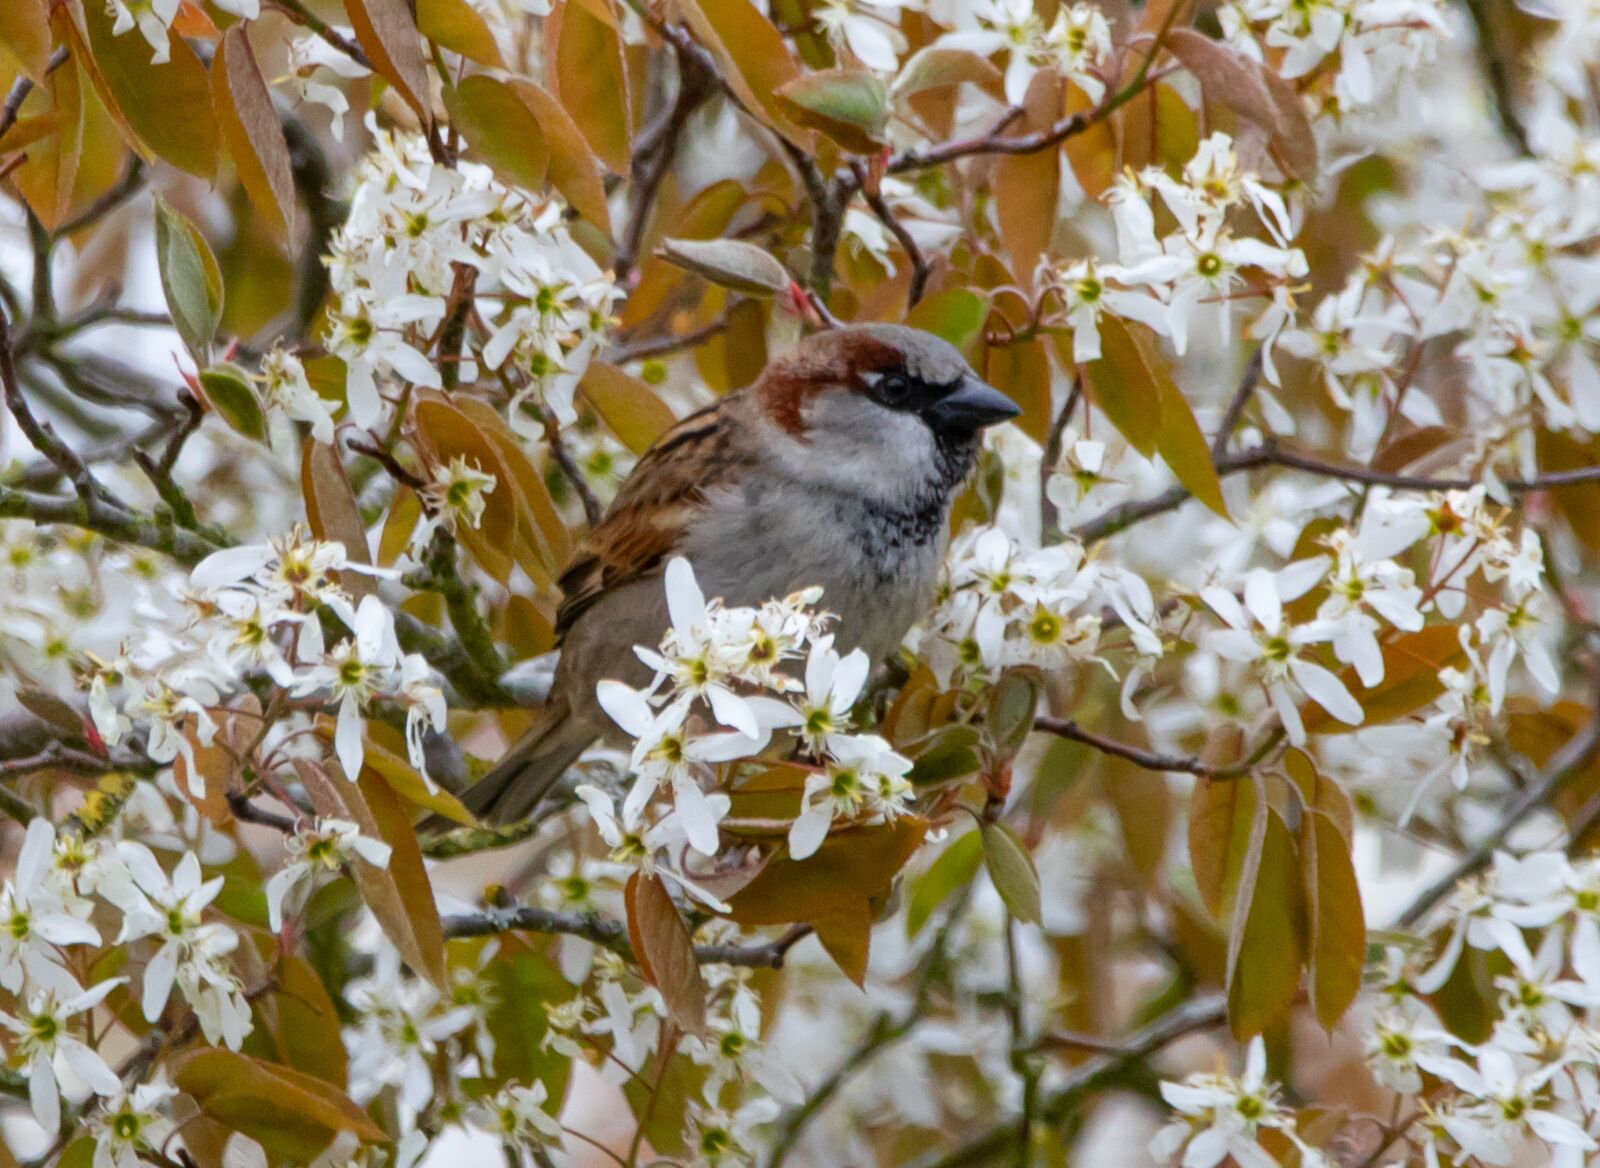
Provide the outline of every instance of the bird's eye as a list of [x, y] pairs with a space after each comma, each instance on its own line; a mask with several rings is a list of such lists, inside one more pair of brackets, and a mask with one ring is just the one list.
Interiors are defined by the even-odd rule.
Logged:
[[890, 371], [880, 375], [874, 387], [879, 398], [887, 404], [896, 405], [905, 401], [911, 394], [914, 387], [911, 378], [902, 371]]

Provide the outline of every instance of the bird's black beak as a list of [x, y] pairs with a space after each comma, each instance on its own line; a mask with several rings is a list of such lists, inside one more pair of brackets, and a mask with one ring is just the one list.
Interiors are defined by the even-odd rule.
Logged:
[[1021, 413], [1020, 407], [1000, 391], [971, 375], [962, 378], [953, 389], [927, 408], [924, 413], [931, 425], [940, 430], [967, 432], [975, 432], [989, 425], [1015, 417]]

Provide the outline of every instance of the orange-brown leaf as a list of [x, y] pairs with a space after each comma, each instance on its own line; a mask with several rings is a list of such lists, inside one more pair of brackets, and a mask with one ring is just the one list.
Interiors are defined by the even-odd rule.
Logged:
[[704, 1032], [707, 988], [694, 951], [692, 935], [659, 877], [636, 872], [628, 879], [625, 890], [629, 936], [644, 976], [661, 994], [669, 1016], [685, 1031], [692, 1034]]
[[258, 210], [280, 227], [292, 245], [295, 238], [296, 197], [289, 153], [283, 130], [248, 40], [244, 22], [229, 29], [220, 39], [210, 72], [212, 107], [243, 187]]

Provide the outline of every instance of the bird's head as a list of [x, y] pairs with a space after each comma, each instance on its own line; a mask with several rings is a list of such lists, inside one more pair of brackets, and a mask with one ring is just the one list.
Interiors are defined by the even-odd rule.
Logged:
[[871, 323], [819, 332], [802, 340], [793, 351], [769, 367], [757, 388], [767, 415], [795, 437], [809, 441], [829, 431], [853, 433], [862, 425], [891, 428], [880, 439], [905, 430], [903, 422], [915, 419], [934, 439], [955, 444], [970, 442], [983, 427], [1017, 416], [1020, 408], [1004, 394], [982, 381], [955, 347], [931, 333], [904, 325]]

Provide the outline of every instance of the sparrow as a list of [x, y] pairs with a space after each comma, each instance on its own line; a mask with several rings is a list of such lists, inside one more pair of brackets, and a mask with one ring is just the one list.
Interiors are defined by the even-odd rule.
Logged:
[[560, 651], [547, 706], [528, 733], [462, 798], [468, 809], [485, 821], [505, 824], [526, 818], [572, 762], [597, 739], [621, 737], [595, 698], [597, 682], [609, 678], [644, 687], [652, 676], [633, 648], [658, 644], [669, 623], [662, 572], [671, 557], [687, 558], [703, 591], [730, 606], [752, 606], [820, 584], [823, 607], [837, 615], [833, 642], [842, 654], [861, 647], [875, 662], [890, 654], [930, 603], [946, 545], [951, 502], [977, 460], [980, 430], [1021, 412], [1009, 397], [980, 380], [956, 348], [930, 333], [906, 326], [871, 323], [815, 332], [768, 366], [756, 381], [675, 424], [643, 454], [599, 523], [582, 540], [558, 582], [563, 596], [555, 619]]

